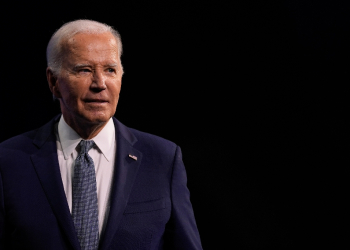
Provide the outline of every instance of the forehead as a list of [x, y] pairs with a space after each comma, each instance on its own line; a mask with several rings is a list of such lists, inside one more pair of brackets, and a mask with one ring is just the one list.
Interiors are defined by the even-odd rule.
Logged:
[[64, 56], [68, 60], [80, 59], [93, 60], [99, 60], [108, 58], [113, 59], [118, 59], [118, 48], [117, 41], [111, 33], [108, 32], [104, 33], [97, 34], [83, 33], [79, 33], [75, 35], [69, 39], [62, 45]]

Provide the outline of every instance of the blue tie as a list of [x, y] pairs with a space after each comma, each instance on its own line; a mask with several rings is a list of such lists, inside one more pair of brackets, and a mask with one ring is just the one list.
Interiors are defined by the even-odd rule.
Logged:
[[87, 141], [83, 140], [79, 144], [80, 148], [80, 152], [75, 161], [74, 173], [72, 189], [72, 215], [76, 231], [82, 250], [97, 250], [98, 248], [99, 237], [98, 218], [98, 211], [97, 194], [95, 170], [94, 164], [92, 158], [88, 155], [88, 151], [96, 144], [91, 140]]

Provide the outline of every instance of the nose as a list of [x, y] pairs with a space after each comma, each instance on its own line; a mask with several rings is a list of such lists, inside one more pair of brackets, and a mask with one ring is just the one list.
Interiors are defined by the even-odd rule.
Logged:
[[101, 91], [107, 88], [105, 83], [106, 79], [102, 72], [98, 70], [97, 70], [95, 71], [94, 71], [92, 79], [91, 89], [95, 91]]

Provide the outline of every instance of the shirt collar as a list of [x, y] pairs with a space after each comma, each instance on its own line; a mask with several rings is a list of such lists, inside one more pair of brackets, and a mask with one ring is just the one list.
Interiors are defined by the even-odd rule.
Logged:
[[[67, 160], [82, 139], [65, 121], [62, 115], [58, 124], [58, 134], [62, 149], [65, 160]], [[115, 130], [112, 118], [111, 117], [102, 130], [92, 139], [105, 157], [107, 161], [110, 161], [114, 155], [113, 151], [115, 139]]]

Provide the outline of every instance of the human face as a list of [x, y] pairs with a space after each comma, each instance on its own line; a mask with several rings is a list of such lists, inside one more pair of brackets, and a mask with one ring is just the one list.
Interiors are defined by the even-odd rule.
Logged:
[[50, 88], [55, 96], [59, 99], [62, 113], [65, 120], [72, 128], [86, 126], [105, 124], [115, 113], [121, 87], [122, 68], [120, 62], [117, 43], [114, 37], [110, 32], [99, 34], [78, 33], [66, 42], [63, 47], [63, 60], [61, 70], [56, 80], [51, 80], [52, 84], [49, 79]]

